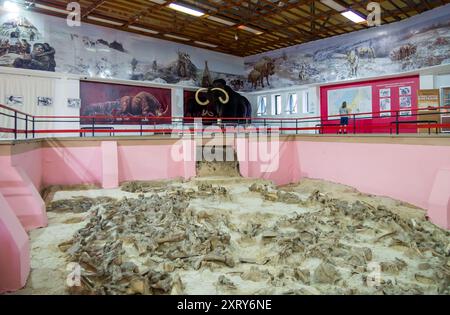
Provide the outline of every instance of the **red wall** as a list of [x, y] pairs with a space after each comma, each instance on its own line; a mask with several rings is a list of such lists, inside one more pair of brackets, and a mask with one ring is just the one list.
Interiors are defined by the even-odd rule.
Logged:
[[[411, 86], [411, 110], [414, 115], [418, 102], [418, 91], [420, 87], [419, 76], [409, 76], [403, 77], [378, 80], [373, 80], [355, 83], [340, 84], [336, 85], [321, 87], [320, 93], [321, 101], [321, 119], [323, 124], [328, 124], [339, 123], [334, 119], [340, 119], [337, 117], [332, 117], [328, 120], [328, 91], [353, 87], [372, 86], [372, 112], [380, 112], [380, 89], [387, 88], [391, 88], [391, 117], [380, 118], [380, 114], [373, 114], [372, 119], [362, 119], [356, 121], [356, 129], [358, 133], [373, 133], [390, 132], [389, 123], [395, 120], [396, 110], [400, 109], [400, 97], [399, 88], [403, 86]], [[417, 132], [417, 128], [410, 128], [400, 125], [400, 129], [402, 133], [407, 132]], [[399, 121], [410, 120], [417, 120], [417, 117], [400, 117]], [[324, 133], [336, 133], [337, 130], [332, 128], [325, 128]], [[350, 118], [348, 132], [353, 133], [353, 121]], [[395, 125], [392, 123], [392, 128], [395, 133]]]

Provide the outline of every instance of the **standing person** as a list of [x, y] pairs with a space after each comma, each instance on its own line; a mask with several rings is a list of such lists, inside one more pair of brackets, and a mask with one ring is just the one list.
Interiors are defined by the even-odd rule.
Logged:
[[344, 101], [342, 104], [341, 108], [339, 110], [339, 114], [341, 115], [340, 120], [340, 125], [339, 132], [337, 133], [341, 134], [342, 133], [347, 134], [347, 128], [349, 120], [348, 113], [349, 115], [349, 111], [347, 107], [347, 103]]

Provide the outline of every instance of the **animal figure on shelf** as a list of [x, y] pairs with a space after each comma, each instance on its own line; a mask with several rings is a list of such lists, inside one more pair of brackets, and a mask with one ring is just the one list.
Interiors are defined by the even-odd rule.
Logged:
[[151, 94], [147, 92], [140, 92], [133, 97], [131, 96], [125, 96], [120, 99], [120, 109], [117, 115], [147, 116], [164, 116], [168, 114], [169, 107], [164, 108], [158, 100]]
[[257, 88], [259, 82], [260, 84], [262, 77], [262, 76], [260, 72], [256, 70], [253, 70], [249, 73], [248, 78], [248, 82], [252, 84], [252, 88], [255, 89]]
[[363, 58], [361, 57], [366, 57], [369, 59], [375, 59], [375, 52], [373, 48], [371, 47], [361, 47], [357, 48], [358, 57]]
[[234, 90], [239, 90], [243, 88], [244, 88], [244, 81], [237, 79], [233, 80], [230, 83]]
[[358, 69], [359, 63], [359, 59], [358, 55], [355, 50], [351, 50], [351, 51], [347, 53], [347, 61], [349, 64], [350, 68], [351, 76], [357, 76]]

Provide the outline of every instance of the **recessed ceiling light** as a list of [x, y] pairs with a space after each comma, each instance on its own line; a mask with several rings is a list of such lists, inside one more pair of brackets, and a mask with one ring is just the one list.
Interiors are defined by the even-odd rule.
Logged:
[[255, 34], [257, 35], [261, 35], [263, 32], [246, 26], [245, 25], [242, 25], [238, 26], [238, 29], [244, 30]]
[[167, 2], [164, 0], [151, 0], [149, 1], [159, 4], [163, 4]]
[[88, 16], [87, 18], [91, 20], [95, 20], [96, 21], [105, 23], [114, 25], [121, 26], [124, 24], [119, 22], [118, 22], [105, 19], [96, 17], [94, 16]]
[[218, 47], [218, 45], [207, 43], [199, 41], [194, 41], [194, 43], [196, 43], [200, 45], [211, 47]]
[[180, 40], [185, 41], [189, 41], [190, 39], [174, 35], [168, 34], [164, 34], [165, 37], [167, 37]]
[[336, 11], [341, 12], [347, 10], [346, 7], [343, 6], [333, 0], [321, 0], [322, 3], [330, 7], [331, 8], [335, 9]]
[[342, 15], [348, 19], [354, 22], [355, 23], [362, 23], [366, 21], [364, 18], [354, 12], [349, 10], [340, 14]]
[[177, 11], [181, 12], [198, 17], [199, 17], [204, 15], [204, 12], [203, 12], [186, 7], [178, 4], [172, 3], [171, 3], [167, 6], [170, 8]]
[[225, 20], [215, 16], [208, 16], [207, 19], [223, 24], [230, 26], [236, 25], [234, 24], [236, 23], [226, 20]]
[[139, 27], [131, 25], [129, 25], [128, 28], [139, 31], [153, 34], [157, 34], [160, 32], [156, 31], [149, 29]]
[[70, 13], [70, 12], [66, 10], [53, 7], [36, 3], [35, 6], [36, 8], [40, 8], [41, 9], [55, 12], [63, 14], [67, 14]]
[[3, 9], [8, 12], [17, 13], [21, 10], [20, 9], [19, 7], [16, 3], [9, 1], [5, 1], [3, 4]]

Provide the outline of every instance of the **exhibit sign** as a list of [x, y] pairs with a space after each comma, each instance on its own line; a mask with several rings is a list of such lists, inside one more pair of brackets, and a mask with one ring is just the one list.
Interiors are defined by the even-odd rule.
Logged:
[[440, 106], [440, 93], [439, 89], [423, 89], [418, 91], [418, 107], [421, 108], [435, 107], [435, 108]]

